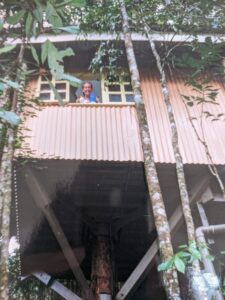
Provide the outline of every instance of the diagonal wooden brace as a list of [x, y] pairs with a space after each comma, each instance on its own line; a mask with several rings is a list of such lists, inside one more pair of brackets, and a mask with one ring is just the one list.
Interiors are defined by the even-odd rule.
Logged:
[[67, 261], [81, 289], [84, 300], [94, 300], [93, 294], [88, 284], [80, 267], [76, 257], [62, 229], [54, 212], [50, 206], [51, 202], [47, 194], [40, 185], [40, 184], [30, 168], [30, 167], [26, 166], [25, 169], [26, 172], [25, 177], [26, 182], [33, 198], [37, 206], [41, 209], [49, 224], [57, 241], [58, 242]]
[[[158, 243], [156, 239], [149, 249], [136, 267], [115, 297], [115, 300], [123, 300], [141, 283], [150, 269], [153, 259], [157, 253], [158, 249]], [[190, 203], [196, 202], [203, 192], [207, 187], [209, 182], [209, 178], [208, 176], [201, 181], [197, 183], [195, 187], [194, 187], [190, 196]], [[169, 221], [171, 232], [173, 236], [182, 219], [183, 214], [181, 205], [179, 205], [171, 217]]]
[[65, 300], [82, 300], [82, 299], [66, 287], [62, 284], [56, 280], [53, 280], [51, 284], [49, 285], [52, 279], [51, 276], [44, 272], [35, 272], [31, 274], [33, 275], [33, 276], [44, 284], [48, 286]]

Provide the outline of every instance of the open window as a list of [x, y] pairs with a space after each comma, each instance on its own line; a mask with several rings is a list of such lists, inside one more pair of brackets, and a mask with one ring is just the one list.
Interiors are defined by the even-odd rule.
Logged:
[[108, 81], [107, 77], [103, 75], [102, 82], [102, 88], [103, 102], [108, 103], [130, 103], [134, 102], [134, 96], [131, 83], [129, 77], [122, 78], [122, 77], [117, 79], [119, 80], [112, 81]]
[[49, 79], [54, 86], [58, 92], [64, 102], [68, 102], [70, 98], [70, 87], [69, 82], [62, 80], [57, 80], [51, 76], [48, 76], [48, 80], [47, 79], [46, 77], [42, 76], [39, 77], [38, 92], [38, 96], [42, 101], [47, 102], [58, 101], [55, 97], [54, 93], [50, 86], [48, 81]]

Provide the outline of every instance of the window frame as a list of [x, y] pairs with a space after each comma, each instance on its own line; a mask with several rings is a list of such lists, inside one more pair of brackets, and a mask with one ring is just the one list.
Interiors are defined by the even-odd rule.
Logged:
[[[133, 90], [131, 91], [126, 91], [125, 88], [126, 85], [131, 85], [131, 82], [129, 81], [125, 81], [123, 80], [114, 82], [110, 82], [110, 84], [106, 84], [106, 75], [102, 75], [101, 80], [102, 101], [102, 103], [113, 104], [132, 104], [135, 102], [133, 101], [127, 101], [126, 98], [127, 95], [134, 95]], [[108, 85], [119, 85], [120, 87], [120, 91], [109, 91]], [[121, 101], [110, 101], [109, 95], [120, 95], [121, 97]]]
[[[58, 99], [55, 99], [54, 93], [50, 86], [50, 89], [45, 91], [46, 90], [41, 90], [41, 85], [44, 84], [49, 84], [47, 80], [41, 76], [39, 76], [38, 79], [38, 83], [37, 96], [43, 103], [58, 102]], [[63, 100], [63, 102], [67, 103], [69, 102], [70, 94], [70, 85], [68, 81], [64, 80], [57, 80], [52, 76], [51, 80], [49, 80], [56, 88], [56, 84], [61, 84], [61, 83], [65, 84], [65, 89], [57, 89], [58, 93], [65, 93], [65, 98], [61, 100]], [[41, 93], [49, 93], [50, 97], [48, 100], [42, 99], [41, 98]]]

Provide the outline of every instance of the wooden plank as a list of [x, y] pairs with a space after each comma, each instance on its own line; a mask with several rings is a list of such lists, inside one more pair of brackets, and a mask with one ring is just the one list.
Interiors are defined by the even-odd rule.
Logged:
[[[199, 213], [201, 221], [203, 226], [205, 227], [209, 226], [208, 218], [207, 217], [203, 206], [202, 203], [202, 198], [201, 201], [200, 199], [201, 203], [199, 202], [197, 202], [197, 206]], [[208, 244], [213, 244], [215, 243], [213, 239], [212, 238], [208, 238], [207, 240]]]
[[[149, 249], [136, 267], [115, 297], [116, 300], [123, 300], [136, 288], [137, 288], [140, 283], [145, 277], [149, 270], [153, 259], [157, 253], [158, 249], [158, 243], [156, 239]], [[205, 178], [192, 189], [190, 197], [190, 203], [196, 202], [206, 188], [209, 182], [209, 177]], [[171, 217], [169, 221], [172, 236], [180, 224], [182, 220], [182, 216], [183, 214], [181, 205], [179, 205]]]
[[36, 272], [32, 273], [32, 275], [44, 284], [50, 288], [63, 298], [63, 299], [68, 300], [82, 300], [82, 299], [66, 287], [62, 284], [56, 280], [52, 281], [51, 285], [50, 283], [52, 278], [51, 277], [51, 276], [44, 272]]
[[[118, 40], [118, 35], [119, 34], [110, 34], [104, 33], [100, 34], [94, 33], [86, 34], [82, 34], [62, 34], [58, 35], [44, 34], [40, 35], [37, 37], [31, 37], [29, 43], [36, 44], [43, 43], [47, 40], [50, 40], [52, 42], [72, 42], [79, 41], [77, 42], [84, 41], [99, 41]], [[159, 33], [161, 34], [155, 33], [151, 34], [152, 40], [160, 42], [189, 42], [189, 43], [197, 39], [199, 43], [205, 43], [205, 39], [209, 36], [205, 34], [192, 35], [186, 34], [177, 34], [175, 35], [167, 32], [165, 33]], [[225, 40], [225, 35], [211, 33], [210, 36], [213, 42], [218, 43]], [[132, 33], [132, 41], [147, 41], [146, 36], [138, 33]], [[8, 38], [5, 44], [22, 44], [22, 39]], [[124, 39], [122, 33], [119, 37], [120, 41]]]
[[203, 194], [201, 195], [201, 199], [198, 201], [204, 204], [205, 203], [209, 202], [209, 201], [214, 199], [214, 196], [210, 187], [207, 187], [207, 188]]
[[68, 263], [81, 289], [84, 299], [93, 300], [94, 298], [91, 289], [90, 289], [82, 271], [80, 267], [76, 257], [57, 219], [54, 212], [50, 206], [50, 200], [48, 195], [43, 189], [35, 176], [31, 170], [27, 165], [25, 168], [26, 172], [25, 179], [32, 196], [36, 203], [38, 207], [40, 207], [50, 226], [56, 239], [57, 240]]

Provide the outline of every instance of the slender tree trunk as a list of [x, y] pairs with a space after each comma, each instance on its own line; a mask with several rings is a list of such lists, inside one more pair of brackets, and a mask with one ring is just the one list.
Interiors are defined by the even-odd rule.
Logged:
[[8, 300], [8, 249], [10, 233], [10, 215], [12, 192], [12, 187], [11, 189], [12, 181], [12, 164], [13, 154], [14, 134], [14, 130], [10, 128], [7, 132], [7, 142], [5, 145], [2, 158], [2, 163], [0, 173], [0, 199], [2, 204], [1, 211], [2, 209], [1, 240], [1, 249], [0, 280], [0, 300]]
[[[0, 256], [1, 260], [0, 265], [0, 300], [8, 300], [8, 286], [9, 282], [8, 273], [8, 250], [10, 235], [10, 214], [11, 210], [12, 188], [12, 163], [14, 152], [15, 132], [15, 128], [8, 127], [6, 131], [5, 140], [0, 166], [0, 222], [1, 220], [0, 227], [1, 238], [0, 251]], [[21, 67], [23, 59], [25, 46], [26, 45], [22, 44], [20, 50], [17, 60], [17, 69]], [[12, 99], [11, 111], [16, 112], [17, 108], [17, 91], [14, 91]], [[18, 81], [20, 77], [17, 71], [17, 76], [16, 80]], [[10, 101], [10, 99], [7, 100]]]
[[[148, 126], [146, 113], [140, 86], [140, 78], [137, 66], [130, 33], [127, 13], [125, 5], [123, 0], [119, 0], [121, 13], [122, 17], [124, 38], [128, 62], [131, 75], [132, 85], [134, 91], [134, 95], [139, 125], [140, 134], [144, 157], [144, 162], [145, 172], [149, 194], [151, 200], [156, 228], [158, 235], [159, 247], [162, 260], [167, 261], [173, 257], [173, 250], [171, 241], [170, 230], [165, 208], [163, 200], [158, 177], [154, 160], [151, 140]], [[168, 299], [180, 299], [180, 294], [178, 278], [176, 270], [170, 269], [163, 273], [164, 284]]]
[[[189, 197], [186, 184], [183, 162], [179, 147], [178, 134], [177, 128], [176, 124], [173, 109], [170, 100], [168, 84], [167, 83], [165, 71], [162, 65], [160, 56], [159, 55], [154, 42], [151, 37], [149, 33], [149, 29], [146, 25], [145, 29], [153, 54], [156, 60], [158, 71], [159, 69], [160, 77], [161, 90], [162, 92], [164, 101], [166, 105], [167, 110], [169, 119], [172, 136], [172, 143], [173, 151], [175, 159], [179, 190], [182, 207], [187, 229], [187, 233], [189, 244], [196, 248], [195, 228], [191, 210]], [[194, 271], [200, 274], [201, 270], [200, 269], [199, 261], [195, 260], [192, 264]], [[198, 294], [199, 299], [207, 299], [207, 294], [205, 289], [201, 289], [199, 296]]]

